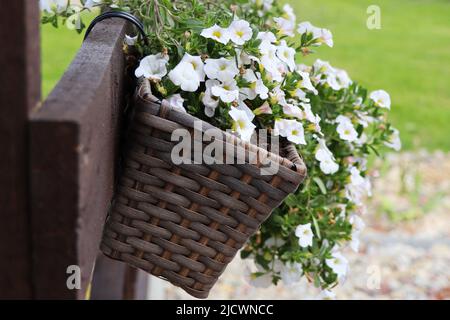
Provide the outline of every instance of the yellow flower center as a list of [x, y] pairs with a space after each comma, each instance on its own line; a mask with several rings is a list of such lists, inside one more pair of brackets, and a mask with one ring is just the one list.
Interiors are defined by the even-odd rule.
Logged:
[[291, 134], [292, 132], [292, 136], [293, 134], [295, 136], [299, 134], [298, 130], [292, 130]]
[[238, 119], [237, 124], [240, 129], [244, 129], [246, 124], [245, 125], [245, 121], [241, 120], [239, 120]]
[[344, 134], [346, 135], [350, 135], [350, 130], [346, 129], [348, 130], [344, 130]]
[[194, 69], [195, 71], [197, 68], [197, 64], [193, 61], [190, 62]]
[[230, 90], [230, 86], [228, 85], [224, 85], [223, 87], [224, 89], [229, 91]]
[[213, 36], [217, 37], [215, 38], [220, 38], [222, 35], [220, 31], [218, 30], [217, 30], [213, 32]]
[[244, 32], [240, 30], [239, 30], [237, 32], [236, 30], [236, 35], [241, 38], [242, 36], [243, 38]]
[[226, 70], [226, 65], [222, 65], [218, 68], [222, 71]]

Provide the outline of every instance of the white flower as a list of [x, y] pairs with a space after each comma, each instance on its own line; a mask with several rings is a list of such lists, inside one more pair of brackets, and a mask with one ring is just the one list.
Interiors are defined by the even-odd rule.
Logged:
[[236, 65], [234, 61], [223, 58], [218, 59], [207, 59], [205, 62], [204, 70], [209, 79], [217, 79], [221, 81], [230, 81], [240, 72]]
[[49, 13], [51, 13], [55, 11], [58, 13], [60, 13], [66, 10], [68, 6], [68, 0], [40, 0], [40, 10]]
[[211, 93], [215, 96], [220, 98], [223, 102], [228, 103], [234, 102], [234, 101], [238, 100], [239, 96], [239, 89], [235, 80], [231, 80], [229, 81], [221, 82], [220, 84], [214, 85], [211, 89]]
[[329, 47], [333, 47], [333, 41], [332, 34], [328, 29], [320, 28], [313, 26], [310, 22], [306, 21], [299, 24], [297, 30], [300, 35], [307, 34], [312, 34], [312, 38], [316, 42], [312, 45], [318, 45], [325, 44], [329, 46]]
[[296, 16], [294, 12], [294, 9], [289, 4], [285, 4], [283, 7], [284, 15], [287, 19], [291, 21], [295, 24], [296, 20]]
[[244, 277], [248, 283], [252, 286], [256, 288], [267, 288], [272, 285], [272, 275], [271, 273], [267, 273], [260, 275], [257, 273], [253, 273], [246, 267], [244, 275]]
[[126, 45], [130, 46], [134, 46], [136, 44], [138, 37], [139, 36], [134, 36], [134, 37], [127, 35], [125, 35], [125, 41]]
[[323, 139], [319, 139], [319, 147], [316, 152], [315, 155], [316, 161], [317, 159], [320, 163], [320, 167], [321, 171], [325, 174], [333, 174], [338, 171], [339, 167], [340, 166], [336, 163], [333, 155], [326, 145], [325, 140]]
[[181, 61], [174, 69], [169, 72], [169, 78], [175, 85], [180, 86], [183, 91], [192, 92], [196, 91], [200, 85], [200, 79], [192, 64], [188, 62]]
[[276, 36], [271, 32], [259, 32], [257, 36], [257, 40], [258, 39], [262, 41], [266, 41], [270, 43], [273, 43], [277, 41]]
[[182, 62], [186, 62], [191, 64], [197, 74], [200, 81], [204, 81], [205, 79], [204, 64], [200, 56], [193, 56], [187, 53], [185, 53], [181, 61]]
[[358, 138], [358, 134], [353, 125], [348, 117], [342, 116], [338, 116], [336, 120], [338, 124], [337, 129], [336, 129], [339, 135], [340, 139], [351, 142], [356, 141]]
[[[176, 110], [182, 112], [186, 112], [186, 111], [183, 105], [184, 101], [180, 94], [176, 94], [169, 96], [165, 101]], [[164, 103], [164, 100], [163, 101]]]
[[265, 114], [272, 114], [272, 110], [269, 103], [266, 100], [262, 105], [254, 110], [253, 109], [253, 113], [256, 115]]
[[296, 67], [295, 60], [295, 56], [296, 52], [295, 49], [291, 48], [292, 47], [287, 46], [286, 41], [282, 40], [280, 44], [277, 48], [277, 57], [282, 61], [287, 64], [290, 70], [290, 71], [294, 71]]
[[166, 66], [168, 62], [169, 56], [159, 53], [155, 55], [150, 55], [142, 59], [139, 66], [135, 71], [135, 76], [138, 78], [143, 76], [147, 79], [159, 81], [167, 74], [167, 68]]
[[284, 245], [285, 243], [285, 241], [281, 238], [274, 236], [276, 237], [271, 237], [267, 239], [264, 243], [265, 246], [269, 248], [276, 247], [280, 247]]
[[400, 151], [402, 145], [400, 137], [400, 133], [398, 129], [394, 128], [393, 127], [393, 132], [389, 139], [389, 141], [384, 143], [387, 147], [394, 149], [396, 151]]
[[383, 90], [376, 90], [378, 91], [374, 91], [370, 94], [369, 98], [374, 101], [376, 106], [383, 108], [390, 109], [391, 103], [390, 95], [385, 91]]
[[252, 61], [255, 61], [259, 63], [260, 61], [258, 58], [252, 55], [247, 54], [243, 49], [237, 48], [235, 49], [238, 62], [238, 66], [241, 67], [245, 65], [249, 65], [252, 64]]
[[301, 144], [306, 145], [304, 133], [304, 129], [302, 123], [295, 120], [290, 120], [283, 119], [275, 121], [275, 128], [276, 128], [275, 132], [278, 132], [281, 136], [285, 137], [290, 141], [296, 144]]
[[227, 30], [230, 37], [231, 41], [237, 45], [243, 45], [244, 43], [252, 38], [253, 32], [250, 26], [249, 22], [248, 22], [244, 20], [234, 20], [230, 25]]
[[274, 18], [278, 32], [281, 35], [285, 35], [289, 37], [293, 37], [295, 35], [294, 30], [295, 32], [295, 21], [283, 18], [284, 17], [276, 17], [278, 18]]
[[348, 268], [348, 261], [342, 254], [338, 252], [334, 252], [331, 259], [326, 259], [326, 263], [339, 278], [343, 277], [347, 274]]
[[253, 134], [256, 126], [254, 125], [248, 117], [246, 112], [241, 110], [239, 110], [236, 108], [232, 108], [229, 112], [230, 117], [233, 119], [233, 128], [232, 126], [233, 131], [238, 133], [240, 135], [241, 139], [248, 142]]
[[222, 28], [216, 24], [215, 25], [209, 28], [205, 29], [201, 32], [201, 36], [208, 38], [213, 39], [223, 44], [227, 44], [230, 40], [230, 36], [228, 30], [224, 28]]
[[287, 262], [281, 269], [280, 274], [281, 278], [285, 285], [290, 286], [300, 281], [303, 271], [302, 265], [299, 263], [291, 262]]
[[245, 112], [249, 120], [251, 121], [255, 118], [255, 114], [253, 112], [247, 105], [244, 101], [240, 100], [238, 103], [237, 109]]
[[253, 100], [259, 95], [262, 100], [267, 99], [269, 90], [262, 81], [260, 73], [256, 73], [250, 69], [246, 69], [243, 77], [246, 81], [250, 83], [250, 87], [248, 88], [246, 87], [241, 89], [241, 93], [244, 95], [246, 99]]
[[301, 120], [302, 118], [303, 120], [304, 115], [301, 109], [297, 106], [293, 104], [292, 104], [287, 103], [282, 105], [283, 109], [283, 113], [289, 116], [297, 118]]
[[359, 236], [362, 230], [364, 229], [365, 225], [362, 219], [358, 216], [354, 214], [349, 219], [349, 221], [352, 225], [352, 230], [350, 246], [351, 247], [353, 251], [358, 252], [359, 250], [359, 246], [360, 242], [359, 240]]
[[287, 103], [285, 96], [286, 96], [285, 92], [279, 87], [281, 86], [276, 86], [270, 93], [270, 100], [272, 104], [286, 105]]
[[295, 231], [295, 235], [299, 238], [298, 242], [301, 247], [304, 248], [311, 246], [312, 246], [313, 240], [313, 233], [311, 227], [311, 223], [307, 223], [307, 224], [297, 226]]
[[204, 113], [205, 111], [205, 115], [209, 117], [213, 117], [215, 113], [215, 110], [219, 104], [220, 101], [219, 98], [212, 95], [211, 89], [213, 86], [220, 85], [220, 82], [217, 80], [207, 80], [206, 83], [206, 90], [202, 97], [202, 103], [204, 104], [205, 108]]
[[316, 299], [319, 300], [335, 300], [336, 298], [336, 296], [332, 291], [328, 290], [322, 290], [319, 294]]
[[357, 168], [353, 166], [349, 168], [350, 174], [350, 183], [346, 185], [345, 189], [346, 197], [357, 205], [361, 205], [363, 197], [367, 195], [367, 196], [371, 196], [371, 185], [370, 180], [361, 176], [360, 172]]
[[103, 0], [87, 0], [85, 4], [85, 8], [90, 9], [103, 3]]
[[297, 71], [300, 75], [302, 78], [303, 79], [299, 81], [299, 84], [300, 88], [303, 88], [308, 90], [312, 92], [316, 95], [318, 94], [318, 92], [316, 88], [313, 85], [310, 79], [309, 73], [307, 72]]
[[261, 59], [260, 63], [266, 70], [273, 81], [280, 82], [283, 80], [282, 74], [283, 72], [284, 64], [276, 55], [278, 47], [274, 45], [267, 41], [264, 41], [260, 44], [259, 48], [261, 55]]

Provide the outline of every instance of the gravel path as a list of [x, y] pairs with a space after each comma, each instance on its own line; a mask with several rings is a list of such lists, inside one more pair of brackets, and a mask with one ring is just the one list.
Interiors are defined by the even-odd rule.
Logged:
[[[380, 177], [374, 183], [374, 197], [370, 200], [368, 213], [363, 217], [367, 226], [362, 235], [360, 253], [355, 253], [350, 250], [345, 252], [351, 267], [347, 280], [342, 284], [333, 290], [338, 299], [450, 299], [450, 154], [420, 152], [415, 154], [407, 153], [388, 157], [384, 162], [377, 165]], [[247, 284], [242, 273], [248, 262], [237, 257], [229, 266], [210, 294], [210, 299], [315, 299], [320, 292], [304, 279], [297, 285], [290, 287], [280, 285], [264, 289], [255, 288]], [[188, 294], [151, 276], [151, 291], [148, 298], [177, 299], [192, 299]]]

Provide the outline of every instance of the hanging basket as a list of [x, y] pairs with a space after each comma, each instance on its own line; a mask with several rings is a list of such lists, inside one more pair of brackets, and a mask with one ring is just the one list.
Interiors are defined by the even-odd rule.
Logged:
[[[105, 227], [101, 249], [107, 256], [127, 263], [169, 281], [197, 298], [206, 298], [220, 275], [239, 250], [289, 193], [294, 192], [305, 177], [306, 169], [294, 146], [290, 144], [284, 146], [278, 156], [257, 146], [247, 143], [222, 131], [224, 139], [243, 146], [248, 150], [265, 154], [270, 160], [279, 162], [279, 171], [274, 175], [261, 175], [260, 164], [172, 164], [171, 153], [175, 142], [171, 141], [171, 133], [178, 129], [185, 129], [193, 135], [194, 123], [200, 120], [189, 114], [180, 112], [168, 105], [162, 104], [151, 94], [149, 81], [144, 81], [136, 93], [135, 110], [129, 133], [123, 171], [115, 199]], [[213, 126], [202, 121], [202, 127], [205, 131]]]
[[[270, 152], [264, 147], [244, 142], [235, 136], [215, 128], [210, 124], [159, 101], [152, 93], [149, 81], [143, 80], [137, 89], [134, 100], [133, 113], [125, 146], [122, 171], [116, 193], [104, 230], [101, 248], [104, 254], [114, 259], [122, 261], [162, 278], [181, 288], [194, 297], [205, 298], [230, 261], [269, 216], [274, 208], [280, 205], [285, 197], [296, 190], [305, 177], [306, 168], [293, 145], [288, 143], [282, 146], [277, 154]], [[224, 145], [223, 151], [231, 145], [235, 151], [233, 161], [221, 165], [204, 161], [198, 164], [175, 164], [172, 160], [173, 147], [178, 143], [171, 140], [174, 130], [182, 129], [189, 134], [192, 142], [196, 139], [197, 124], [201, 124], [201, 133], [206, 135], [210, 128], [220, 132], [215, 139]], [[88, 31], [99, 21], [112, 17], [124, 18], [136, 25], [143, 34], [143, 25], [129, 13], [106, 13], [95, 19]], [[256, 159], [267, 159], [278, 164], [278, 171], [273, 175], [262, 174], [263, 163], [254, 160], [250, 155], [257, 155]], [[245, 158], [239, 157], [237, 146], [247, 151]], [[206, 144], [200, 143], [202, 155]]]

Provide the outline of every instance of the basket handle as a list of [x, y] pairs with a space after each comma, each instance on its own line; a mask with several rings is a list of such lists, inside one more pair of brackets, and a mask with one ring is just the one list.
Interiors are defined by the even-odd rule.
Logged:
[[134, 25], [142, 35], [145, 45], [148, 45], [148, 38], [145, 32], [143, 23], [137, 18], [133, 15], [127, 12], [121, 11], [109, 11], [104, 13], [103, 13], [95, 18], [91, 23], [87, 29], [85, 35], [84, 40], [87, 40], [86, 39], [96, 24], [106, 19], [113, 18], [120, 18], [128, 21]]

